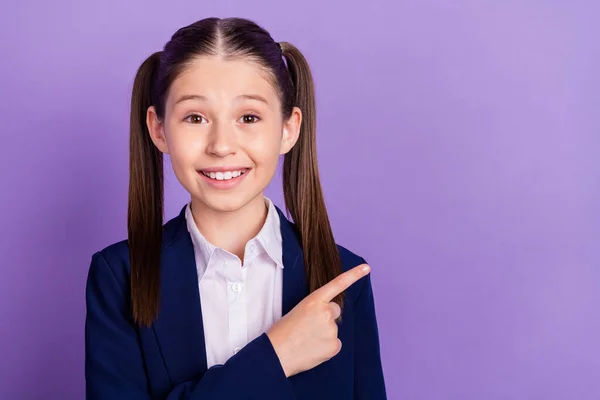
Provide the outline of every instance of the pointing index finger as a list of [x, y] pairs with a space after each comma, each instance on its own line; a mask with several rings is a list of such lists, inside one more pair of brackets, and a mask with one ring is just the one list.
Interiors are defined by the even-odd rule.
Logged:
[[370, 269], [369, 264], [361, 264], [341, 274], [320, 288], [313, 292], [313, 295], [323, 302], [330, 302], [335, 297], [361, 278], [369, 273]]

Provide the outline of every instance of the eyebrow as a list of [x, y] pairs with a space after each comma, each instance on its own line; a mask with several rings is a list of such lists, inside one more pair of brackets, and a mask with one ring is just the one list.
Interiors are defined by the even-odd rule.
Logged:
[[[269, 106], [268, 101], [264, 97], [257, 94], [242, 94], [234, 98], [235, 101], [246, 100], [253, 100], [262, 102]], [[175, 105], [184, 101], [195, 100], [204, 101], [208, 102], [210, 100], [206, 96], [194, 94], [187, 94], [189, 95], [184, 95], [179, 98], [175, 103]]]

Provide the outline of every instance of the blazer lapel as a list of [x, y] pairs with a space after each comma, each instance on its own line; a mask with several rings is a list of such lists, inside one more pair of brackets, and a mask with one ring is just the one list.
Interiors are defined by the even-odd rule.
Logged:
[[282, 294], [282, 316], [286, 314], [308, 294], [308, 287], [304, 265], [303, 253], [301, 249], [301, 245], [295, 225], [290, 222], [279, 207], [275, 206], [280, 218], [280, 222], [282, 238], [283, 256], [283, 262], [284, 266], [283, 271]]
[[165, 225], [162, 250], [161, 296], [159, 317], [154, 324], [154, 328], [168, 373], [172, 384], [197, 378], [199, 373], [203, 374], [207, 367], [205, 343], [197, 273], [193, 245], [186, 224], [184, 206], [178, 216], [174, 218]]
[[[207, 364], [205, 342], [201, 305], [193, 244], [186, 225], [184, 206], [179, 214], [165, 225], [162, 245], [161, 294], [159, 318], [152, 325], [172, 384], [197, 378], [207, 370]], [[308, 289], [301, 246], [295, 225], [289, 221], [280, 208], [275, 206], [280, 218], [280, 228], [282, 236], [283, 263], [282, 300], [282, 315], [286, 314], [308, 294]]]

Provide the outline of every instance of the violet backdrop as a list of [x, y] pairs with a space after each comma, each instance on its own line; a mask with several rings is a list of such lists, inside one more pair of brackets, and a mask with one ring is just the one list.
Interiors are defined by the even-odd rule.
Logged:
[[[134, 73], [146, 56], [161, 48], [177, 28], [208, 16], [250, 17], [268, 29], [277, 41], [291, 41], [304, 52], [313, 69], [317, 90], [319, 167], [336, 240], [368, 260], [371, 265], [387, 390], [390, 399], [498, 399], [591, 400], [600, 398], [600, 88], [599, 3], [595, 1], [383, 1], [351, 2], [299, 1], [31, 1], [3, 1], [0, 12], [0, 116], [4, 151], [0, 160], [0, 259], [0, 399], [80, 399], [84, 397], [84, 357], [85, 281], [92, 252], [126, 237], [129, 96]], [[172, 218], [189, 198], [167, 166], [166, 217]], [[279, 172], [267, 193], [282, 207]]]

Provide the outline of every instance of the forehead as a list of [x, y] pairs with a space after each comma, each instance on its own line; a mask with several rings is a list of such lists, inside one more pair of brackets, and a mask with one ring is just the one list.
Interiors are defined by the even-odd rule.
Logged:
[[215, 100], [227, 100], [242, 94], [258, 94], [267, 98], [272, 105], [277, 98], [277, 94], [267, 72], [256, 62], [246, 59], [227, 59], [217, 56], [201, 56], [193, 59], [179, 76], [173, 81], [169, 90], [168, 102], [172, 102], [183, 95], [202, 95]]

